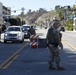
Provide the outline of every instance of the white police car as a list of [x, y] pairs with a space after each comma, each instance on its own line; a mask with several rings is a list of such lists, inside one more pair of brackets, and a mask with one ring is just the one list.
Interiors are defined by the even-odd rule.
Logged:
[[7, 43], [7, 41], [12, 41], [13, 42], [17, 41], [18, 43], [18, 40], [21, 44], [24, 40], [24, 32], [23, 34], [21, 26], [9, 26], [6, 30], [4, 34], [4, 43]]

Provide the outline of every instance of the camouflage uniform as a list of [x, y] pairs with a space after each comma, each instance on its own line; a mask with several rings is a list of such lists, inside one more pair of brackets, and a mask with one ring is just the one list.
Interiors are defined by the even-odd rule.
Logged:
[[2, 29], [0, 25], [0, 27], [0, 38], [1, 40], [1, 35]]
[[47, 34], [48, 46], [48, 47], [50, 51], [50, 56], [49, 63], [49, 67], [53, 67], [54, 61], [56, 62], [57, 67], [58, 67], [62, 66], [60, 64], [60, 58], [59, 47], [57, 46], [60, 46], [63, 50], [63, 46], [60, 39], [59, 32], [56, 28], [52, 27], [50, 28], [49, 29]]

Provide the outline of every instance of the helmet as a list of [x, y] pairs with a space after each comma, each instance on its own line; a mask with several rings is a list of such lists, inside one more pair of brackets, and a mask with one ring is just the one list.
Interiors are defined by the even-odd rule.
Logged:
[[54, 22], [53, 25], [55, 25], [59, 26], [59, 23], [58, 22]]

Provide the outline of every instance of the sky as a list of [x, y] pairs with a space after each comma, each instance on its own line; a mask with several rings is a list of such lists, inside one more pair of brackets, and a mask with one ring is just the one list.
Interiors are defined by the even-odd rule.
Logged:
[[3, 5], [7, 7], [11, 7], [11, 12], [13, 10], [17, 10], [16, 13], [12, 12], [10, 13], [13, 15], [17, 15], [21, 13], [21, 8], [25, 8], [25, 12], [24, 10], [25, 13], [30, 9], [33, 11], [39, 10], [39, 8], [43, 8], [49, 11], [54, 9], [56, 5], [65, 6], [69, 5], [72, 6], [75, 4], [76, 4], [76, 0], [0, 0], [0, 1]]

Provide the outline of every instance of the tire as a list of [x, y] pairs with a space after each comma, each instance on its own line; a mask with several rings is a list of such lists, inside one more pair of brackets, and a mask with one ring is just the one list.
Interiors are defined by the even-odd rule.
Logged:
[[4, 39], [4, 43], [7, 43], [6, 39], [5, 41]]
[[22, 43], [24, 42], [24, 39], [23, 39], [19, 42]]

